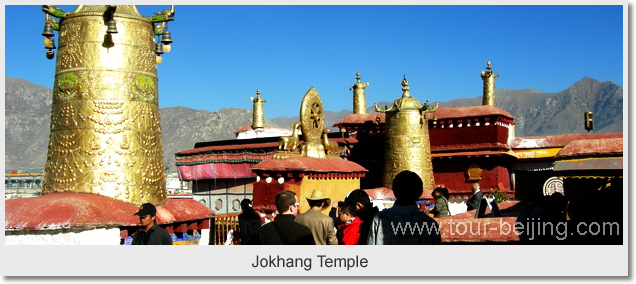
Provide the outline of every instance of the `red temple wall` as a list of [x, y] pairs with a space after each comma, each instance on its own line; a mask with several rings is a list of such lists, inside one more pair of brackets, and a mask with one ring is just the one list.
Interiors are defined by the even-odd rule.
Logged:
[[457, 124], [452, 128], [442, 128], [438, 127], [429, 129], [430, 140], [432, 148], [440, 147], [468, 145], [483, 144], [489, 144], [498, 143], [507, 144], [508, 134], [509, 132], [507, 128], [490, 124], [492, 125], [483, 126], [457, 127]]
[[[478, 158], [469, 158], [433, 159], [433, 166], [435, 185], [444, 184], [452, 195], [468, 195], [472, 194], [471, 188], [473, 183], [478, 182], [484, 192], [488, 192], [492, 188], [498, 188], [503, 191], [510, 191], [510, 174], [506, 165], [508, 162], [503, 159], [495, 157], [480, 157]], [[482, 170], [481, 179], [476, 181], [468, 180], [467, 169], [473, 164], [477, 164]]]

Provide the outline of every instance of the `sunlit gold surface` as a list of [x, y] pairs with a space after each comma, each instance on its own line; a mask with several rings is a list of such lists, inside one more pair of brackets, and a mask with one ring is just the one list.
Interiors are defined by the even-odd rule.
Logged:
[[103, 14], [106, 5], [97, 6], [81, 6], [60, 22], [58, 49], [51, 118], [51, 130], [47, 160], [44, 175], [43, 193], [64, 192], [83, 192], [99, 194], [138, 205], [147, 202], [162, 204], [166, 197], [161, 134], [158, 105], [158, 82], [154, 50], [153, 27], [149, 19], [139, 16], [134, 6], [118, 7], [115, 16], [118, 34], [107, 35]]
[[364, 84], [360, 82], [361, 76], [360, 78], [360, 73], [356, 73], [356, 77], [357, 81], [349, 90], [350, 92], [353, 88], [353, 114], [366, 114], [366, 105], [365, 88], [369, 86], [368, 82]]
[[325, 158], [325, 149], [321, 142], [321, 137], [324, 127], [324, 117], [322, 101], [317, 91], [313, 86], [306, 93], [301, 102], [300, 115], [301, 129], [304, 142], [301, 146], [300, 151], [301, 156], [306, 157], [321, 158]]
[[499, 72], [495, 75], [492, 70], [490, 61], [487, 61], [487, 71], [481, 71], [481, 75], [483, 82], [483, 98], [482, 105], [487, 105], [496, 106], [495, 93], [495, 78], [500, 76]]
[[260, 94], [261, 94], [259, 89], [256, 94], [257, 94], [256, 98], [250, 98], [253, 103], [253, 110], [252, 129], [256, 130], [264, 127], [264, 113], [263, 104], [267, 101], [261, 97]]
[[376, 111], [386, 112], [385, 166], [384, 169], [383, 186], [391, 188], [393, 180], [398, 173], [402, 171], [407, 170], [417, 173], [422, 179], [425, 188], [433, 188], [434, 184], [429, 135], [426, 114], [428, 110], [428, 106], [422, 106], [416, 98], [411, 97], [409, 90], [408, 83], [405, 78], [402, 82], [403, 88], [403, 95], [394, 101], [393, 105], [385, 111], [376, 107]]

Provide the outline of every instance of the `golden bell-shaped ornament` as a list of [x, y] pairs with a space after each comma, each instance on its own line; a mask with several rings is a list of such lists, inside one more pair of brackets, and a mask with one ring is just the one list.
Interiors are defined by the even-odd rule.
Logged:
[[111, 34], [118, 33], [117, 27], [116, 26], [116, 22], [112, 19], [108, 21], [107, 26], [108, 27], [106, 33]]
[[163, 49], [163, 45], [160, 43], [156, 43], [155, 46], [155, 53], [159, 55], [164, 53]]
[[167, 30], [163, 32], [162, 35], [161, 43], [168, 45], [173, 42], [171, 38], [171, 33]]
[[43, 31], [42, 36], [49, 37], [50, 37], [54, 36], [53, 29], [52, 25], [50, 23], [46, 23]]

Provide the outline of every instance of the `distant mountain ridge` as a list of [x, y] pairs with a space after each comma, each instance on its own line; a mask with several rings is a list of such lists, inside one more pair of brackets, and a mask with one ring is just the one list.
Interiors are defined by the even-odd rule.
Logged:
[[[518, 90], [510, 90], [501, 88], [496, 91], [497, 106], [511, 113], [516, 119], [516, 136], [530, 136], [572, 133], [585, 133], [583, 126], [583, 112], [591, 109], [594, 113], [594, 133], [623, 132], [623, 88], [611, 82], [602, 82], [585, 77], [560, 93], [544, 93], [534, 89]], [[16, 79], [5, 75], [5, 169], [43, 169], [46, 158], [50, 127], [51, 97], [52, 90], [46, 87], [37, 85], [23, 79]], [[182, 107], [160, 108], [164, 157], [164, 164], [171, 173], [175, 171], [174, 153], [193, 148], [196, 142], [234, 139], [236, 130], [243, 126], [251, 124], [251, 110], [243, 109], [224, 108], [213, 112]], [[453, 107], [481, 105], [481, 96], [473, 98], [464, 98], [439, 103], [443, 107]], [[298, 121], [298, 117], [279, 117], [264, 122], [269, 127], [287, 127]], [[325, 110], [325, 125], [331, 127], [334, 123], [350, 114], [348, 110], [336, 112]], [[377, 102], [380, 108], [390, 102]], [[374, 112], [373, 104], [367, 112]]]

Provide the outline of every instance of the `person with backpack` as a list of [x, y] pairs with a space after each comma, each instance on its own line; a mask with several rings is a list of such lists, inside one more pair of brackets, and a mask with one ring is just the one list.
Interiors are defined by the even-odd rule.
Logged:
[[436, 218], [441, 217], [450, 216], [448, 196], [448, 190], [444, 187], [439, 186], [433, 190], [432, 194], [435, 199], [435, 207], [431, 211]]

